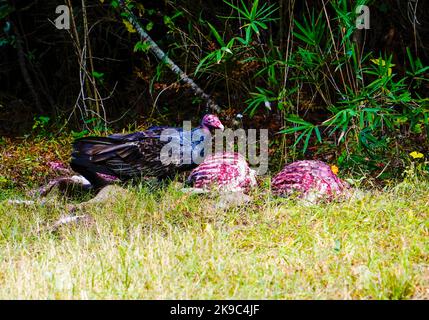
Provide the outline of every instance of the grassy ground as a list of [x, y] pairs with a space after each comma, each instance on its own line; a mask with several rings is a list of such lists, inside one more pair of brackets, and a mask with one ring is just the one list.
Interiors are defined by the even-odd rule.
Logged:
[[293, 299], [384, 299], [429, 298], [429, 182], [421, 182], [416, 184], [403, 183], [389, 190], [368, 192], [362, 197], [347, 202], [307, 206], [297, 201], [272, 199], [268, 193], [261, 191], [254, 195], [255, 203], [225, 211], [213, 209], [213, 200], [198, 196], [179, 193], [171, 186], [155, 192], [146, 187], [133, 189], [113, 204], [95, 205], [86, 209], [95, 219], [94, 223], [64, 227], [54, 234], [44, 228], [66, 212], [65, 203], [58, 200], [53, 205], [37, 204], [26, 207], [0, 202], [0, 298], [83, 299], [130, 298], [157, 299], [161, 298], [188, 299]]

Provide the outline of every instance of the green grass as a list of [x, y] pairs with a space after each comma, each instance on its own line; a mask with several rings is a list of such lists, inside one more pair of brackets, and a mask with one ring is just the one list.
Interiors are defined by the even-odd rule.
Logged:
[[211, 209], [214, 201], [200, 196], [182, 194], [176, 191], [173, 185], [154, 191], [144, 187], [133, 189], [113, 204], [95, 205], [85, 210], [96, 219], [92, 225], [65, 226], [55, 233], [46, 232], [46, 227], [66, 212], [64, 201], [57, 200], [53, 205], [39, 204], [27, 207], [0, 202], [0, 299], [11, 299], [253, 299], [386, 299], [429, 298], [429, 182], [421, 182], [414, 185], [403, 183], [389, 190], [366, 192], [364, 196], [346, 202], [307, 206], [293, 200], [271, 198], [267, 192], [261, 191], [254, 195], [255, 203], [226, 211]]

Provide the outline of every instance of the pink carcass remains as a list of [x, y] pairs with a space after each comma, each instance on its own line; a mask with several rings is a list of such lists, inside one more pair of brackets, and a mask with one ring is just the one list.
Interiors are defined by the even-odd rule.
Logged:
[[194, 187], [208, 190], [231, 191], [241, 191], [246, 192], [252, 187], [256, 185], [255, 172], [248, 165], [244, 157], [238, 153], [231, 153], [225, 152], [208, 156], [198, 167], [193, 170], [188, 178], [187, 183], [192, 185]]
[[297, 194], [302, 198], [312, 201], [318, 201], [322, 199], [331, 200], [337, 197], [345, 197], [349, 196], [349, 185], [336, 176], [329, 165], [321, 161], [313, 160], [303, 160], [294, 162], [285, 166], [284, 169], [272, 178], [271, 186], [273, 194], [281, 196], [288, 196], [293, 194]]

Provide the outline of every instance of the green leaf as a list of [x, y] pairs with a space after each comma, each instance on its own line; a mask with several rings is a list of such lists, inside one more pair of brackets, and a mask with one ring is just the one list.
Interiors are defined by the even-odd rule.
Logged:
[[146, 26], [146, 30], [149, 31], [151, 31], [153, 29], [154, 23], [153, 22], [149, 22]]
[[222, 47], [226, 47], [226, 45], [222, 38], [213, 25], [211, 25], [208, 21], [207, 23], [213, 34], [216, 39], [221, 46]]
[[174, 24], [172, 20], [169, 16], [166, 15], [163, 17], [163, 21], [165, 25], [169, 27], [169, 28], [174, 27]]
[[145, 42], [139, 41], [135, 44], [133, 52], [134, 51], [135, 52], [141, 51], [144, 52], [148, 52], [150, 48], [150, 44], [148, 42], [144, 41]]
[[93, 77], [98, 80], [102, 79], [104, 77], [104, 73], [99, 72], [95, 71], [93, 71], [92, 74]]
[[288, 134], [300, 131], [308, 128], [307, 124], [302, 126], [294, 127], [286, 129], [279, 131], [279, 133]]
[[323, 142], [322, 141], [321, 135], [318, 127], [316, 126], [314, 127], [316, 135], [316, 136], [318, 140], [319, 143]]
[[308, 147], [309, 142], [311, 135], [313, 131], [313, 129], [309, 129], [308, 131], [307, 129], [307, 136], [305, 140], [302, 153], [304, 154]]
[[225, 0], [223, 0], [225, 3], [231, 7], [236, 10], [244, 16], [247, 17], [249, 16], [249, 12], [247, 10], [247, 9], [243, 2], [242, 3], [244, 6], [244, 8], [247, 12], [244, 12], [243, 10], [229, 2]]

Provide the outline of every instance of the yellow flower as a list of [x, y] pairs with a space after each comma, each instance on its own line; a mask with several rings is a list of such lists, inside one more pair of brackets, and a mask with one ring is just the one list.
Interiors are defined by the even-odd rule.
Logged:
[[331, 168], [332, 171], [336, 176], [339, 171], [339, 169], [336, 165], [332, 165]]
[[409, 154], [409, 155], [415, 159], [422, 158], [425, 156], [421, 153], [416, 151], [414, 151]]

